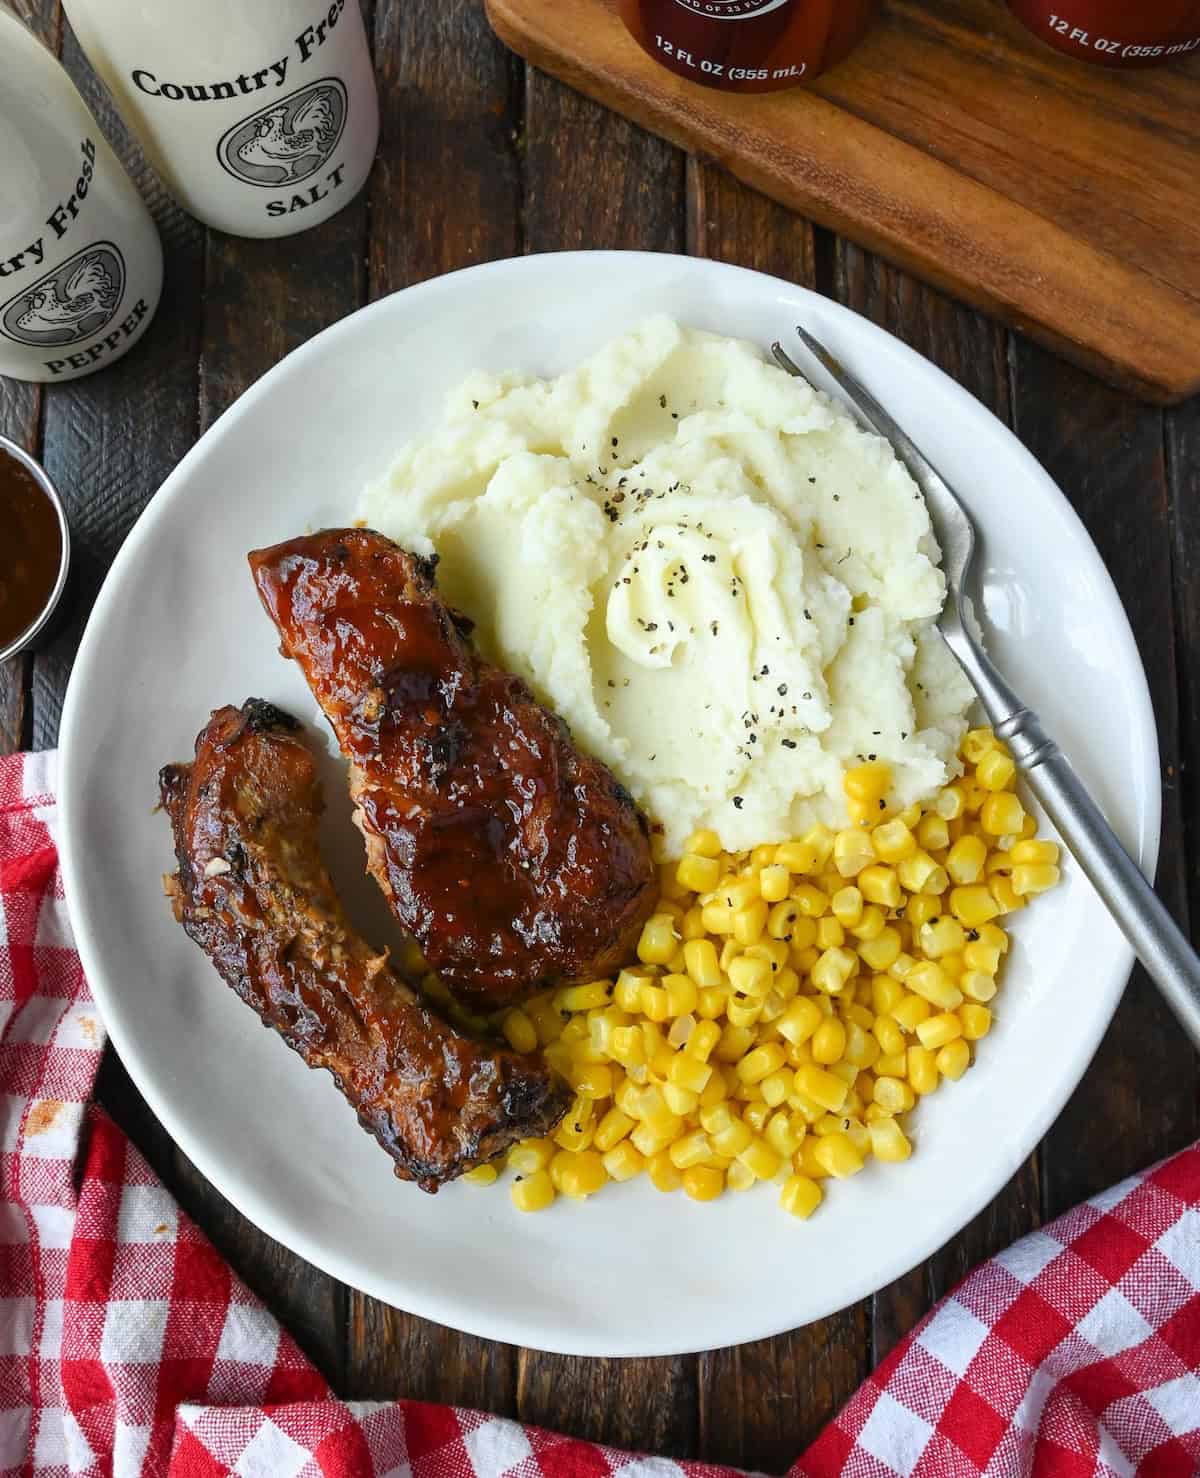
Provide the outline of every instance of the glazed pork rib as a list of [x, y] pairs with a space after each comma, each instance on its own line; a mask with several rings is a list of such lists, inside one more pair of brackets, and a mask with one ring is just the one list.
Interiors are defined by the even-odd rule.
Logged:
[[464, 999], [497, 1008], [552, 984], [602, 977], [625, 959], [654, 903], [654, 877], [645, 818], [605, 766], [576, 750], [564, 722], [538, 704], [520, 679], [481, 660], [469, 639], [472, 623], [444, 603], [435, 587], [435, 560], [416, 557], [370, 529], [340, 529], [300, 537], [248, 556], [260, 597], [282, 638], [282, 653], [296, 659], [351, 764], [351, 787], [367, 846], [368, 865], [402, 925], [416, 937], [430, 966]]
[[395, 1174], [430, 1191], [523, 1137], [546, 1134], [563, 1112], [570, 1094], [554, 1084], [544, 1064], [459, 1034], [418, 1000], [387, 963], [349, 926], [317, 849], [316, 826], [322, 803], [312, 754], [299, 737], [295, 721], [271, 705], [252, 698], [240, 708], [219, 708], [197, 739], [194, 763], [168, 766], [160, 773], [160, 794], [172, 826], [179, 870], [166, 880], [177, 918], [239, 996], [311, 1066], [327, 1068], [369, 1132], [395, 1160]]

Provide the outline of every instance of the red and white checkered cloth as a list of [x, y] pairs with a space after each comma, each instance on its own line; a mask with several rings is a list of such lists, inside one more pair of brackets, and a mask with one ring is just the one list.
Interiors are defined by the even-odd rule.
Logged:
[[[57, 865], [52, 755], [0, 759], [0, 1360], [0, 1474], [35, 1478], [84, 1475], [275, 1478], [486, 1478], [503, 1474], [518, 1478], [715, 1478], [732, 1470], [627, 1455], [476, 1412], [412, 1402], [342, 1403], [174, 1202], [118, 1128], [89, 1100], [105, 1037], [72, 943]], [[1159, 1478], [1193, 1478], [1200, 1470], [1200, 1149], [1197, 1145], [1085, 1204], [976, 1270], [897, 1348], [793, 1468], [791, 1478], [979, 1478], [1147, 1474]]]

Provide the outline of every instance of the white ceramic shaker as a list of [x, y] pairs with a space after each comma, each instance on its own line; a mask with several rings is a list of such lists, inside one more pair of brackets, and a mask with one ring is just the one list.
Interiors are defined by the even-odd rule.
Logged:
[[157, 308], [162, 284], [162, 255], [157, 231], [142, 200], [61, 64], [5, 5], [0, 2], [0, 374], [27, 381], [68, 381], [111, 364], [138, 341]]
[[65, 0], [64, 8], [82, 46], [165, 185], [182, 206], [208, 225], [241, 237], [287, 236], [321, 222], [348, 204], [363, 185], [374, 157], [379, 128], [377, 92], [358, 0]]

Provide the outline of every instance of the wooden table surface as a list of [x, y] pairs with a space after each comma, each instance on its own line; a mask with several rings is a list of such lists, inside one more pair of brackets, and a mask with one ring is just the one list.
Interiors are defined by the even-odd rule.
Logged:
[[[377, 61], [383, 121], [380, 156], [363, 195], [324, 227], [280, 242], [242, 241], [206, 231], [169, 201], [127, 143], [52, 0], [16, 0], [17, 8], [61, 54], [151, 200], [166, 246], [166, 295], [144, 342], [114, 369], [49, 390], [0, 379], [0, 429], [41, 456], [67, 500], [79, 570], [70, 618], [47, 651], [0, 667], [0, 749], [52, 747], [77, 639], [107, 567], [141, 509], [196, 438], [252, 382], [292, 348], [366, 301], [455, 268], [519, 253], [595, 247], [685, 252], [758, 268], [816, 289], [887, 327], [950, 373], [1013, 428], [1073, 501], [1116, 579], [1146, 664], [1159, 727], [1165, 800], [1159, 888], [1180, 919], [1199, 907], [1200, 795], [1190, 767], [1200, 744], [1200, 400], [1168, 412], [1142, 405], [733, 182], [713, 165], [681, 154], [515, 60], [490, 35], [477, 0], [365, 0]], [[985, 1211], [924, 1266], [838, 1316], [765, 1342], [676, 1359], [609, 1361], [559, 1357], [473, 1339], [385, 1306], [321, 1274], [259, 1233], [208, 1185], [155, 1122], [110, 1051], [101, 1074], [100, 1097], [206, 1232], [346, 1397], [412, 1396], [475, 1406], [621, 1445], [781, 1471], [933, 1301], [977, 1261], [1088, 1195], [1197, 1137], [1196, 1059], [1151, 988], [1137, 973], [1090, 1070], [1041, 1146]], [[795, 1277], [818, 1279], [798, 1232]]]

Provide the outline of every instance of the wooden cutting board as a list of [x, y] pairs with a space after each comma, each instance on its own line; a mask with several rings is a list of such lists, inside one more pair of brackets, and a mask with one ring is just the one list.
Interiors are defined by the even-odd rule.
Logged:
[[492, 24], [503, 41], [530, 61], [685, 148], [715, 159], [751, 185], [1013, 325], [1101, 375], [1156, 401], [1173, 402], [1200, 391], [1200, 57], [1157, 70], [1112, 73], [1061, 57], [1026, 33], [996, 0], [890, 0], [875, 30], [851, 57], [808, 89], [756, 97], [734, 96], [686, 82], [658, 66], [627, 36], [611, 0], [486, 0]]

